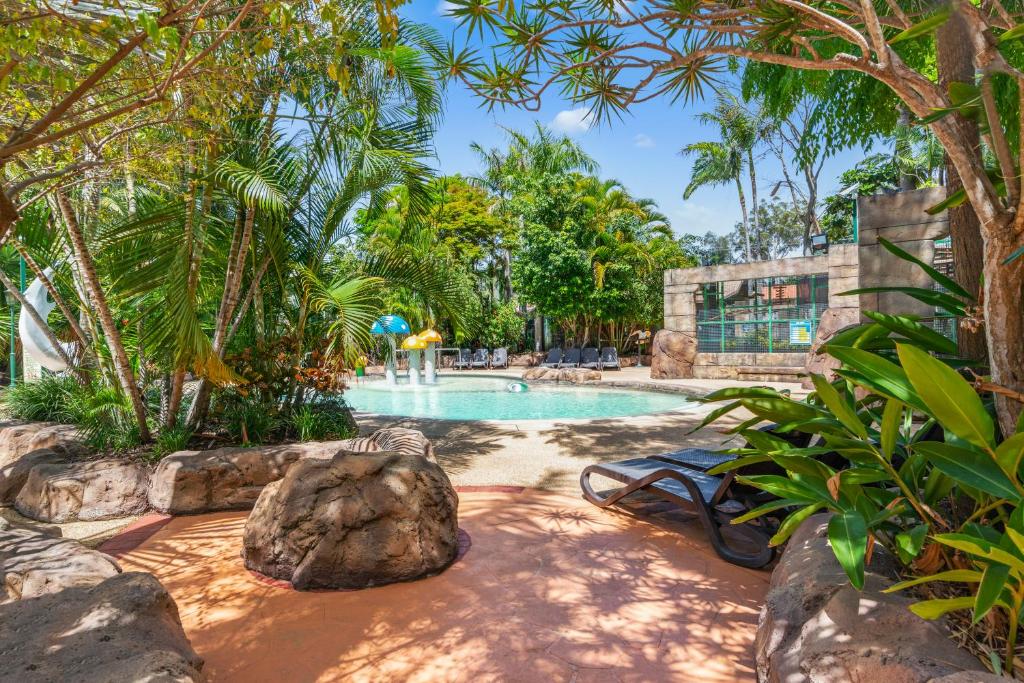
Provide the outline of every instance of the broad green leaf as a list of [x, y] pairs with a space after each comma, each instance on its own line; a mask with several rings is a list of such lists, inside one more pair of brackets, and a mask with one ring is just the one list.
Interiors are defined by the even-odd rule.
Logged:
[[971, 609], [974, 605], [974, 597], [957, 597], [959, 598], [937, 599], [929, 600], [920, 602], [910, 605], [909, 609], [916, 614], [921, 617], [928, 620], [933, 620], [939, 618], [949, 612], [962, 609]]
[[[830, 348], [828, 352], [856, 373], [850, 380], [887, 397], [895, 398], [926, 413], [925, 405], [914, 389], [903, 369], [878, 355], [864, 350], [849, 348]], [[843, 376], [849, 376], [843, 372]]]
[[1024, 37], [1024, 24], [1019, 24], [999, 36], [999, 42], [1004, 43]]
[[813, 419], [812, 418], [827, 414], [808, 404], [784, 398], [748, 398], [741, 401], [744, 407], [754, 414], [776, 422], [784, 422]]
[[708, 470], [708, 474], [715, 475], [730, 471], [736, 470], [749, 465], [770, 461], [770, 456], [763, 454], [757, 454], [740, 457], [729, 461], [716, 466]]
[[897, 351], [907, 376], [933, 416], [948, 430], [980, 448], [991, 450], [994, 437], [994, 423], [974, 388], [952, 368], [921, 350], [906, 344], [897, 344]]
[[900, 248], [891, 242], [883, 238], [879, 238], [879, 243], [890, 252], [902, 259], [915, 264], [925, 272], [936, 282], [952, 293], [970, 299], [971, 297], [970, 293], [954, 280], [936, 269], [931, 265]]
[[894, 537], [895, 547], [900, 559], [903, 563], [908, 565], [917, 557], [920, 552], [927, 535], [928, 529], [928, 525], [924, 524], [920, 524], [907, 531], [899, 533]]
[[789, 498], [809, 503], [830, 500], [826, 491], [818, 491], [802, 483], [784, 476], [774, 475], [755, 475], [747, 477], [739, 476], [737, 481], [751, 485], [782, 498]]
[[1011, 569], [1003, 564], [989, 564], [986, 568], [982, 579], [976, 593], [972, 623], [978, 623], [990, 610], [1001, 596]]
[[884, 593], [891, 593], [900, 591], [914, 586], [937, 581], [971, 583], [979, 583], [982, 579], [982, 572], [974, 570], [959, 569], [955, 570], [950, 570], [897, 583], [883, 590]]
[[823, 480], [827, 479], [835, 473], [824, 464], [813, 458], [800, 455], [789, 455], [781, 453], [772, 453], [768, 455], [772, 460], [789, 472], [806, 477], [819, 478]]
[[727, 387], [707, 394], [700, 402], [716, 402], [728, 399], [753, 398], [763, 397], [772, 398], [776, 398], [782, 395], [777, 390], [763, 387]]
[[934, 536], [935, 540], [943, 544], [965, 552], [980, 558], [1004, 564], [1019, 572], [1024, 573], [1024, 560], [982, 538], [966, 534], [949, 533], [951, 534], [941, 534]]
[[860, 485], [868, 483], [875, 483], [883, 481], [889, 481], [893, 478], [889, 473], [883, 470], [879, 469], [863, 467], [857, 467], [841, 471], [841, 481], [845, 484]]
[[1021, 459], [1024, 457], [1024, 433], [1015, 433], [996, 447], [995, 452], [995, 456], [996, 460], [1005, 473], [1012, 478], [1017, 478], [1019, 475]]
[[880, 432], [881, 449], [886, 459], [891, 461], [899, 432], [900, 423], [903, 412], [903, 404], [899, 401], [891, 398], [887, 400], [882, 416]]
[[818, 395], [836, 418], [850, 431], [864, 439], [868, 436], [866, 427], [859, 419], [855, 410], [823, 376], [812, 374], [811, 378]]
[[990, 456], [980, 452], [946, 443], [936, 442], [920, 442], [914, 446], [914, 450], [925, 456], [937, 469], [961, 483], [973, 487], [998, 498], [1006, 498], [1012, 500], [1020, 500], [1022, 496], [1020, 491]]
[[[700, 423], [687, 433], [688, 435], [700, 430], [731, 411], [741, 407], [740, 401], [732, 401], [732, 402], [711, 411]], [[707, 397], [703, 400], [708, 400]]]
[[864, 563], [867, 546], [867, 527], [864, 517], [857, 511], [848, 511], [833, 516], [828, 525], [828, 537], [834, 553], [850, 580], [852, 585], [859, 590], [863, 588], [864, 582]]
[[769, 546], [778, 546], [785, 542], [799, 526], [804, 521], [823, 507], [824, 503], [816, 503], [800, 509], [791, 514], [785, 519], [776, 533], [769, 541]]
[[895, 316], [865, 310], [864, 315], [876, 321], [888, 329], [910, 340], [918, 342], [930, 350], [940, 353], [951, 355], [955, 355], [958, 350], [957, 344], [952, 340], [915, 320], [906, 316]]
[[926, 35], [934, 31], [948, 20], [950, 15], [950, 9], [943, 8], [938, 11], [906, 29], [889, 40], [890, 44], [894, 44]]
[[777, 510], [789, 507], [796, 507], [804, 504], [804, 502], [795, 500], [785, 499], [779, 499], [761, 505], [740, 516], [730, 520], [730, 524], [742, 524]]
[[902, 293], [929, 305], [941, 308], [952, 315], [964, 316], [964, 303], [948, 294], [929, 289], [901, 286], [879, 286], [877, 287], [868, 287], [845, 291], [838, 294], [840, 296], [848, 296], [875, 293]]

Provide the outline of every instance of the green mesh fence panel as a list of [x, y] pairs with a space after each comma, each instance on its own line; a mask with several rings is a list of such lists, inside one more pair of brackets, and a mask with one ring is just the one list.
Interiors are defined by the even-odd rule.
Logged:
[[761, 278], [703, 284], [697, 295], [697, 314], [698, 348], [700, 352], [723, 353], [765, 353], [806, 352], [811, 346], [821, 314], [828, 305], [828, 277], [825, 273], [804, 276]]

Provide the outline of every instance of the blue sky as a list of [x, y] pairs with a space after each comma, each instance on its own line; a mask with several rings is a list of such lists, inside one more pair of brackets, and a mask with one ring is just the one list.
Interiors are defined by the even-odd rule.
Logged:
[[[711, 107], [711, 102], [672, 103], [664, 99], [637, 106], [620, 121], [600, 127], [590, 127], [585, 119], [586, 111], [558, 97], [556, 93], [546, 99], [540, 112], [530, 112], [514, 109], [488, 111], [480, 107], [480, 101], [458, 82], [448, 87], [446, 113], [436, 137], [437, 163], [442, 174], [475, 174], [479, 169], [478, 160], [468, 147], [472, 141], [487, 147], [504, 145], [505, 135], [501, 128], [530, 129], [536, 121], [574, 137], [601, 166], [600, 176], [619, 180], [636, 196], [653, 198], [669, 218], [676, 233], [729, 232], [741, 216], [734, 187], [701, 188], [688, 200], [683, 201], [682, 190], [689, 182], [691, 161], [679, 155], [679, 150], [693, 141], [716, 139], [717, 131], [710, 127], [701, 127], [694, 115]], [[444, 0], [416, 0], [402, 10], [409, 19], [431, 24], [449, 39], [457, 29], [457, 22], [443, 15]], [[863, 157], [863, 151], [844, 151], [827, 161], [821, 175], [819, 195], [824, 196], [837, 189], [837, 176]], [[774, 158], [764, 158], [757, 165], [762, 197], [782, 175]], [[464, 40], [461, 30], [456, 43], [462, 44]]]

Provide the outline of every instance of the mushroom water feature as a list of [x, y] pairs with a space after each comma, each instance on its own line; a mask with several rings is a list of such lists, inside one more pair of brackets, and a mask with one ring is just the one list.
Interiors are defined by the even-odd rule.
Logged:
[[411, 386], [418, 386], [420, 382], [419, 365], [420, 367], [420, 351], [427, 349], [427, 343], [417, 335], [410, 335], [402, 342], [402, 349], [409, 351], [409, 371], [408, 369], [409, 382]]
[[370, 333], [374, 335], [382, 335], [386, 337], [390, 352], [385, 363], [385, 375], [386, 383], [397, 386], [397, 376], [395, 363], [396, 355], [395, 335], [402, 334], [408, 334], [411, 330], [409, 324], [401, 317], [397, 315], [384, 315], [377, 319], [371, 327]]
[[442, 338], [438, 332], [431, 327], [419, 333], [417, 336], [428, 345], [425, 355], [424, 372], [424, 382], [427, 384], [436, 384], [436, 366], [437, 356], [436, 345], [442, 342]]

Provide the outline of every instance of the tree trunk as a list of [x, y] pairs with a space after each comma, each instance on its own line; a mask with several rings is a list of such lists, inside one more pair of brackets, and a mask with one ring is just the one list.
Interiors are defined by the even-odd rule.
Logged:
[[65, 196], [58, 191], [56, 196], [86, 289], [95, 308], [108, 346], [110, 350], [116, 374], [123, 390], [130, 400], [139, 428], [140, 439], [144, 442], [151, 440], [146, 418], [145, 407], [133, 373], [126, 350], [101, 286], [95, 268], [73, 210]]
[[164, 427], [169, 429], [174, 427], [177, 423], [177, 417], [182, 403], [183, 389], [185, 374], [185, 368], [177, 367], [170, 377], [170, 387], [166, 411], [164, 417]]
[[[761, 235], [759, 230], [758, 199], [756, 175], [752, 150], [747, 150], [748, 166], [752, 198], [751, 229], [755, 237], [758, 241], [759, 248], [761, 247]], [[758, 255], [758, 261], [762, 258], [769, 258], [770, 256], [764, 254], [763, 249], [758, 249], [762, 252]]]
[[53, 300], [67, 320], [72, 331], [81, 345], [84, 352], [91, 352], [88, 337], [79, 322], [54, 284], [22, 244], [16, 238], [9, 241], [25, 261], [29, 268], [45, 287]]
[[744, 241], [744, 252], [745, 262], [752, 262], [751, 243], [750, 238], [749, 219], [746, 204], [745, 196], [740, 177], [736, 176], [735, 180], [737, 189], [739, 202], [741, 210]]
[[[1006, 226], [994, 226], [985, 244], [984, 278], [984, 296], [985, 328], [993, 383], [1024, 394], [1024, 364], [1021, 353], [1024, 348], [1024, 258], [1018, 258], [1009, 263], [1004, 263], [1017, 246], [1013, 236], [1024, 231], [1024, 216], [1017, 216], [1016, 225], [1008, 221]], [[995, 399], [999, 425], [1005, 437], [1013, 434], [1024, 404], [1005, 396], [996, 394]]]
[[[7, 195], [2, 186], [0, 186], [0, 241], [4, 240], [15, 224], [20, 217], [17, 207], [11, 198]], [[0, 178], [3, 178], [3, 165], [0, 163]]]
[[[911, 175], [905, 172], [906, 168], [903, 161], [910, 156], [911, 152], [909, 141], [906, 136], [898, 133], [896, 138], [895, 153], [899, 162], [899, 188], [901, 192], [916, 190], [916, 185], [915, 178]], [[910, 112], [905, 106], [900, 108], [899, 119], [899, 129], [904, 132], [909, 131], [911, 125]]]
[[[947, 210], [949, 220], [954, 266], [954, 279], [977, 300], [980, 292], [984, 257], [980, 223], [970, 202]], [[938, 74], [941, 86], [948, 90], [950, 84], [956, 82], [974, 85], [975, 71], [967, 27], [960, 13], [952, 13], [950, 17], [937, 31]], [[962, 327], [957, 332], [958, 348], [961, 357], [983, 362], [987, 357], [986, 341], [982, 329], [974, 330]], [[953, 116], [964, 137], [973, 143], [977, 154], [981, 156], [980, 139], [977, 123], [954, 112]], [[946, 155], [946, 190], [947, 198], [964, 187], [957, 171]]]

